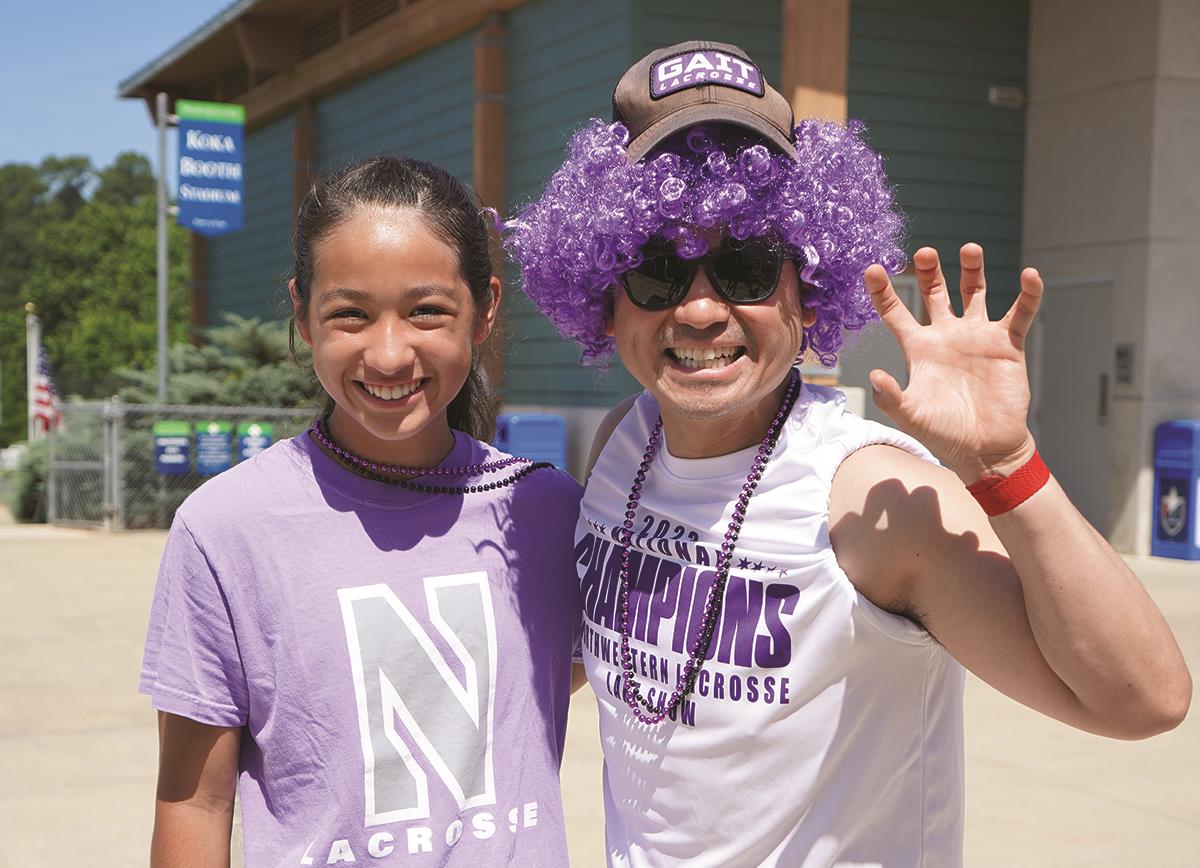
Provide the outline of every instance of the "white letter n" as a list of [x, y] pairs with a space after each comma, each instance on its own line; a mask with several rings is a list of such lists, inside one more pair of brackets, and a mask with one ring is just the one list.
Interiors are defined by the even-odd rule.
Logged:
[[444, 655], [419, 621], [385, 584], [338, 590], [353, 672], [363, 755], [367, 826], [427, 818], [430, 814], [427, 775], [415, 758], [418, 751], [447, 787], [460, 809], [495, 803], [492, 755], [492, 722], [496, 660], [495, 619], [485, 572], [426, 578], [424, 583], [429, 622], [452, 654]]

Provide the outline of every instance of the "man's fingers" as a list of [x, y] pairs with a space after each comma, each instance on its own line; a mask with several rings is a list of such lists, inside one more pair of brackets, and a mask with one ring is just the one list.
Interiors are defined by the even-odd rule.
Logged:
[[1004, 317], [1002, 321], [1019, 346], [1023, 346], [1026, 337], [1039, 309], [1044, 291], [1044, 284], [1037, 270], [1033, 268], [1025, 268], [1020, 274], [1021, 291], [1018, 297]]
[[873, 399], [877, 407], [895, 420], [895, 413], [901, 405], [903, 398], [902, 391], [896, 380], [889, 374], [881, 369], [875, 369], [870, 372], [869, 377], [873, 393]]
[[886, 270], [880, 264], [872, 264], [864, 274], [865, 283], [875, 310], [883, 321], [899, 340], [907, 333], [919, 327], [916, 321], [895, 292]]
[[960, 294], [963, 304], [964, 318], [968, 317], [987, 320], [986, 304], [986, 287], [983, 250], [981, 246], [973, 242], [969, 242], [960, 249]]
[[933, 248], [923, 247], [914, 254], [913, 259], [918, 285], [924, 299], [932, 324], [949, 317], [955, 316], [949, 300], [949, 295], [937, 252]]

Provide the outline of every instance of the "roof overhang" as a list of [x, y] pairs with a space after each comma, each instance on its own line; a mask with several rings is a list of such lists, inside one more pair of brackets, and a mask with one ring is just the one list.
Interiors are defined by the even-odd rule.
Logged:
[[152, 112], [156, 93], [165, 92], [171, 99], [186, 98], [242, 103], [246, 108], [246, 127], [257, 127], [301, 105], [475, 27], [492, 15], [518, 6], [525, 0], [235, 0], [213, 18], [117, 85], [120, 97], [144, 99]]

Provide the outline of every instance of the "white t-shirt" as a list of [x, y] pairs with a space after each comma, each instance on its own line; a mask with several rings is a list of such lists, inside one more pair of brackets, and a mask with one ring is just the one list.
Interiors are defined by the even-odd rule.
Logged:
[[[650, 394], [643, 394], [611, 436], [588, 482], [577, 528], [575, 554], [584, 604], [583, 658], [599, 703], [609, 865], [644, 866], [948, 866], [962, 863], [963, 771], [962, 716], [963, 670], [930, 635], [909, 620], [877, 608], [855, 589], [837, 562], [829, 541], [828, 506], [833, 473], [850, 453], [869, 444], [887, 443], [934, 461], [926, 450], [905, 434], [852, 415], [837, 391], [805, 384], [752, 500], [736, 546], [720, 619], [696, 687], [674, 719], [643, 726], [620, 697], [620, 535], [629, 491], [659, 409]], [[758, 447], [708, 459], [673, 458], [663, 444], [652, 464], [635, 517], [631, 564], [630, 617], [635, 674], [649, 702], [670, 694], [700, 623], [705, 596], [733, 506]]]

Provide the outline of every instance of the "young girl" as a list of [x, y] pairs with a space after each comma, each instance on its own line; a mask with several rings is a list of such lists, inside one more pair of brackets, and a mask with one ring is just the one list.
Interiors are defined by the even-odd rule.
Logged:
[[488, 221], [460, 183], [438, 167], [406, 158], [377, 157], [319, 181], [300, 208], [294, 236], [294, 279], [289, 283], [296, 330], [312, 350], [314, 369], [330, 400], [312, 429], [209, 481], [179, 508], [167, 543], [151, 614], [140, 688], [160, 711], [160, 764], [152, 855], [154, 866], [228, 864], [235, 781], [240, 788], [247, 867], [366, 864], [560, 866], [567, 863], [558, 777], [581, 604], [572, 571], [572, 534], [581, 490], [565, 473], [498, 452], [481, 442], [493, 433], [492, 406], [476, 356], [494, 323], [501, 288], [491, 266]]

